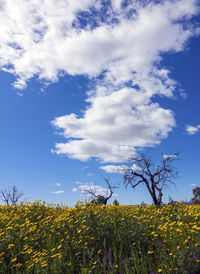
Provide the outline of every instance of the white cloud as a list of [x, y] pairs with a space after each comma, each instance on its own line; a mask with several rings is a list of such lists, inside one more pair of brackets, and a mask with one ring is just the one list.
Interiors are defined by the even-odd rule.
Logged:
[[100, 166], [99, 168], [107, 172], [108, 173], [122, 173], [122, 174], [124, 173], [124, 169], [128, 167], [124, 165], [107, 165], [105, 166]]
[[120, 5], [121, 7], [122, 0], [111, 0], [113, 9], [117, 11], [121, 10], [120, 9]]
[[57, 182], [56, 185], [57, 187], [61, 187], [59, 186], [63, 185], [59, 182]]
[[[161, 4], [151, 4], [138, 8], [136, 17], [132, 20], [122, 19], [118, 25], [103, 25], [90, 32], [84, 30], [74, 38], [77, 42], [75, 47], [82, 44], [81, 50], [75, 48], [76, 64], [88, 64], [78, 68], [83, 72], [91, 76], [97, 76], [101, 71], [105, 70], [103, 82], [98, 82], [93, 92], [89, 94], [88, 101], [90, 105], [80, 118], [74, 114], [58, 117], [53, 121], [53, 125], [62, 130], [65, 137], [71, 139], [66, 143], [56, 143], [54, 151], [58, 154], [67, 154], [69, 157], [87, 161], [91, 157], [98, 158], [103, 162], [124, 162], [137, 147], [152, 146], [160, 143], [161, 139], [166, 137], [175, 125], [175, 120], [173, 114], [170, 110], [161, 108], [158, 104], [151, 102], [152, 97], [157, 94], [172, 97], [176, 86], [175, 81], [169, 78], [169, 71], [158, 67], [163, 52], [177, 52], [183, 50], [185, 42], [193, 35], [193, 31], [181, 23], [180, 19], [187, 18], [195, 14], [197, 8], [194, 1], [184, 1], [165, 1]], [[123, 87], [128, 81], [132, 82], [132, 88]], [[76, 74], [76, 68], [71, 64], [71, 73]], [[118, 10], [120, 1], [116, 1], [114, 5]]]
[[[156, 103], [152, 103], [152, 97], [158, 95], [173, 97], [177, 82], [170, 78], [170, 71], [160, 65], [164, 53], [178, 52], [183, 50], [189, 38], [195, 35], [199, 31], [188, 23], [191, 17], [198, 13], [198, 0], [152, 1], [128, 1], [127, 7], [122, 7], [120, 0], [111, 0], [112, 6], [105, 7], [104, 17], [100, 16], [102, 5], [101, 0], [59, 0], [15, 0], [1, 0], [0, 11], [0, 31], [1, 35], [0, 48], [0, 68], [15, 75], [16, 79], [13, 86], [19, 89], [26, 87], [28, 80], [36, 76], [41, 80], [53, 82], [58, 81], [59, 77], [65, 74], [75, 75], [82, 74], [95, 83], [94, 90], [88, 93], [88, 107], [81, 117], [73, 114], [55, 118], [53, 124], [59, 129], [63, 130], [64, 136], [71, 139], [64, 143], [56, 143], [54, 151], [59, 154], [67, 154], [69, 157], [85, 161], [92, 157], [97, 158], [104, 162], [121, 162], [126, 161], [130, 154], [134, 153], [137, 147], [152, 146], [160, 143], [162, 139], [167, 137], [169, 133], [175, 125], [175, 120], [172, 111], [163, 108]], [[96, 11], [94, 15], [91, 10], [92, 6]], [[128, 83], [131, 88], [126, 88]], [[97, 76], [101, 75], [101, 81]]]
[[22, 97], [23, 95], [23, 93], [16, 91], [18, 92], [16, 92], [19, 97]]
[[57, 190], [59, 191], [51, 192], [53, 194], [60, 194], [64, 193], [64, 190]]
[[[45, 79], [49, 81], [57, 81], [61, 71], [72, 75], [79, 74], [85, 74], [91, 77], [98, 75], [103, 71], [107, 69], [106, 78], [121, 82], [134, 79], [132, 72], [141, 73], [147, 68], [147, 73], [154, 63], [160, 61], [160, 52], [181, 51], [188, 38], [193, 35], [193, 31], [188, 24], [183, 26], [181, 19], [188, 19], [197, 13], [197, 0], [187, 0], [165, 1], [156, 4], [152, 1], [148, 4], [140, 3], [137, 1], [130, 2], [124, 13], [124, 9], [120, 8], [121, 1], [117, 0], [113, 0], [112, 3], [114, 10], [118, 10], [118, 16], [109, 9], [108, 13], [104, 15], [106, 21], [110, 17], [109, 23], [100, 20], [101, 2], [97, 0], [76, 0], [72, 1], [68, 0], [53, 1], [43, 0], [18, 0], [14, 1], [10, 0], [1, 0], [0, 19], [1, 42], [0, 53], [0, 67], [15, 74], [18, 78], [14, 85], [18, 88], [23, 88], [26, 81], [36, 75], [41, 79]], [[93, 20], [87, 20], [85, 27], [80, 27], [80, 23], [81, 11], [85, 11], [98, 23], [95, 28], [92, 24]], [[126, 13], [131, 10], [135, 10], [134, 16], [127, 18]], [[96, 15], [91, 14], [90, 7], [96, 8]], [[118, 24], [110, 23], [116, 16], [118, 19]]]
[[76, 18], [76, 14], [80, 11], [87, 11], [91, 5], [95, 5], [95, 0], [89, 0], [84, 1], [76, 0], [72, 1], [68, 0], [62, 0], [58, 1], [54, 0], [50, 1], [46, 0], [28, 0], [17, 0], [13, 2], [12, 0], [1, 0], [0, 17], [1, 42], [0, 55], [1, 59], [0, 66], [6, 70], [17, 75], [21, 79], [25, 81], [38, 74], [39, 78], [44, 78], [53, 81], [57, 80], [59, 74], [59, 70], [63, 70], [61, 58], [63, 47], [67, 53], [67, 46], [70, 50], [70, 37], [77, 31], [72, 28], [72, 23]]
[[104, 196], [108, 196], [109, 194], [109, 190], [98, 185], [96, 185], [93, 183], [85, 183], [87, 184], [83, 184], [78, 187], [81, 191], [81, 193], [87, 194], [88, 196], [92, 196], [92, 195], [87, 193], [88, 190], [93, 192], [96, 196], [100, 195]]
[[169, 158], [177, 158], [177, 155], [174, 154], [170, 155], [165, 155], [164, 153], [163, 157], [164, 159]]
[[13, 86], [17, 89], [23, 90], [26, 86], [26, 81], [25, 81], [22, 79], [17, 79], [13, 84]]
[[78, 140], [72, 140], [67, 143], [58, 143], [55, 150], [57, 154], [66, 153], [72, 158], [76, 158], [82, 160], [87, 160], [91, 157], [99, 158], [103, 162], [123, 162], [127, 160], [131, 154], [135, 151], [133, 147], [151, 146], [159, 143], [162, 138], [166, 138], [169, 132], [175, 124], [173, 113], [169, 110], [165, 110], [155, 103], [149, 103], [149, 99], [147, 95], [132, 88], [124, 88], [105, 96], [98, 96], [90, 98], [91, 107], [84, 112], [84, 117], [80, 118], [73, 114], [56, 118], [53, 122], [53, 125], [60, 129], [63, 129], [63, 133], [66, 138], [78, 138]]
[[186, 129], [187, 134], [192, 135], [196, 134], [200, 129], [200, 125], [194, 126], [191, 125], [187, 125], [185, 131]]
[[72, 191], [73, 192], [77, 192], [79, 190], [77, 188], [73, 188]]
[[127, 169], [137, 170], [140, 168], [136, 165], [134, 164], [130, 167], [129, 167], [125, 165], [110, 165], [100, 166], [99, 168], [107, 172], [108, 173], [119, 173], [124, 174]]

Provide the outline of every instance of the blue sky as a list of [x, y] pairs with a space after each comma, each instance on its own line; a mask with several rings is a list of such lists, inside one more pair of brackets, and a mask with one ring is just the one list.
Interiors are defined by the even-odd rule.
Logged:
[[2, 37], [0, 43], [0, 79], [1, 83], [0, 106], [1, 139], [0, 146], [0, 188], [15, 184], [23, 192], [27, 200], [41, 199], [53, 203], [62, 202], [70, 206], [75, 204], [76, 200], [87, 198], [83, 190], [96, 183], [96, 190], [100, 193], [105, 192], [106, 185], [102, 177], [109, 177], [112, 183], [120, 183], [120, 187], [116, 192], [116, 198], [123, 204], [151, 203], [151, 199], [143, 186], [138, 187], [134, 192], [131, 188], [124, 189], [120, 166], [129, 164], [126, 161], [132, 153], [149, 150], [150, 155], [159, 163], [160, 153], [169, 154], [179, 150], [181, 160], [176, 163], [180, 178], [176, 180], [176, 187], [172, 186], [164, 192], [164, 201], [168, 202], [168, 195], [177, 200], [191, 199], [193, 187], [200, 185], [199, 162], [200, 113], [199, 109], [200, 95], [200, 79], [199, 75], [200, 53], [199, 1], [194, 0], [158, 1], [123, 1], [119, 0], [105, 1], [70, 1], [66, 0], [54, 1], [44, 1], [0, 0], [0, 28]]

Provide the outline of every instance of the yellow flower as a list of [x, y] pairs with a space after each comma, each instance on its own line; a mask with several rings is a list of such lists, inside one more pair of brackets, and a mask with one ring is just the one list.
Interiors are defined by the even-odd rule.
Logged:
[[43, 268], [47, 266], [48, 265], [47, 262], [43, 262], [42, 264], [41, 262], [41, 265]]
[[28, 266], [28, 269], [32, 268], [34, 265], [35, 264], [32, 264]]
[[150, 251], [150, 250], [146, 253], [151, 254], [155, 253], [153, 252], [155, 251]]
[[36, 263], [40, 262], [39, 261], [39, 258], [35, 258], [33, 261]]
[[11, 260], [11, 262], [15, 262], [17, 260], [16, 256], [15, 258]]
[[27, 250], [28, 255], [29, 254], [33, 252], [34, 251], [30, 248], [31, 249]]
[[158, 271], [158, 273], [162, 272], [162, 269], [159, 268]]
[[16, 264], [17, 269], [18, 268], [21, 268], [23, 265], [20, 263]]
[[56, 257], [61, 258], [63, 256], [59, 253], [52, 255], [51, 258], [55, 258]]

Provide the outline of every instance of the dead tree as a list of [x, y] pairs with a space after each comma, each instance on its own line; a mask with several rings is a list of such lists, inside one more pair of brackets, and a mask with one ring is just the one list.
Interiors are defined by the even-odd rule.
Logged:
[[131, 167], [133, 168], [128, 168], [124, 170], [124, 183], [126, 187], [130, 186], [134, 189], [141, 184], [145, 185], [155, 205], [159, 205], [162, 204], [163, 190], [167, 187], [170, 182], [174, 184], [173, 180], [177, 177], [178, 173], [177, 169], [173, 166], [173, 162], [178, 159], [178, 152], [171, 155], [163, 155], [162, 153], [161, 164], [155, 167], [151, 157], [146, 154], [141, 153], [136, 156], [130, 157], [129, 161], [137, 164], [137, 168]]
[[106, 182], [108, 189], [107, 188], [108, 194], [109, 195], [98, 194], [98, 192], [95, 188], [95, 185], [94, 187], [90, 187], [84, 190], [84, 193], [87, 194], [92, 195], [90, 196], [94, 198], [93, 202], [94, 201], [96, 204], [105, 205], [106, 205], [109, 199], [113, 196], [114, 192], [115, 189], [119, 187], [115, 185], [113, 185], [111, 184], [108, 178], [104, 178], [104, 179]]
[[17, 204], [21, 199], [24, 195], [23, 193], [19, 191], [15, 185], [14, 185], [10, 188], [6, 188], [2, 190], [0, 190], [0, 200], [3, 202], [7, 205], [12, 205], [10, 206], [16, 205], [17, 205]]

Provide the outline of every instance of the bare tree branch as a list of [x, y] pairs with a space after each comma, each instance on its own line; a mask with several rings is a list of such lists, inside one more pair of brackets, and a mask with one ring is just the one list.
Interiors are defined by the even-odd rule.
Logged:
[[144, 183], [148, 190], [152, 198], [155, 205], [162, 203], [163, 189], [170, 183], [174, 183], [173, 181], [178, 175], [177, 169], [173, 166], [173, 162], [178, 159], [179, 152], [169, 155], [162, 155], [161, 164], [157, 166], [154, 165], [151, 157], [146, 154], [142, 153], [137, 155], [130, 158], [129, 159], [130, 162], [134, 162], [137, 164], [138, 168], [136, 171], [131, 168], [126, 169], [124, 173], [124, 183], [126, 187], [130, 186], [135, 189], [139, 184]]
[[24, 195], [22, 191], [21, 193], [14, 184], [11, 188], [6, 188], [2, 190], [0, 190], [0, 200], [6, 204], [7, 205], [12, 205], [10, 206], [16, 205], [17, 205], [17, 204], [21, 199]]
[[6, 189], [4, 190], [0, 190], [0, 200], [4, 202], [8, 205], [9, 205], [10, 196], [7, 190]]
[[108, 189], [108, 194], [106, 197], [105, 195], [96, 193], [95, 189], [89, 188], [84, 190], [84, 193], [91, 195], [92, 197], [96, 199], [97, 203], [101, 204], [105, 204], [106, 205], [109, 199], [113, 196], [114, 192], [115, 189], [119, 187], [115, 185], [113, 185], [111, 184], [108, 178], [104, 178], [104, 179], [106, 182]]

